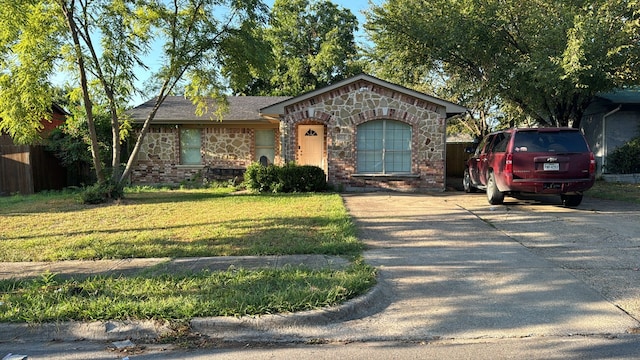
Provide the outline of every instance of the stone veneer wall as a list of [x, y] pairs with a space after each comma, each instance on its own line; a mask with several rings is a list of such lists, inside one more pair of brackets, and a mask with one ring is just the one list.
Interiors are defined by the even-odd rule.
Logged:
[[[255, 133], [253, 128], [202, 127], [202, 165], [180, 165], [179, 141], [179, 130], [174, 126], [165, 126], [163, 127], [152, 127], [147, 134], [139, 152], [137, 162], [132, 172], [131, 182], [135, 184], [175, 184], [201, 176], [206, 167], [220, 169], [239, 169], [243, 170], [254, 161], [253, 157], [255, 152]], [[278, 138], [276, 130], [276, 140]]]
[[[286, 108], [281, 128], [285, 141], [285, 161], [294, 160], [297, 141], [296, 125], [313, 122], [326, 125], [326, 149], [328, 168], [328, 182], [350, 191], [381, 189], [405, 191], [445, 191], [445, 157], [446, 149], [444, 108], [437, 105], [363, 80], [319, 95]], [[368, 121], [386, 119], [401, 121], [412, 126], [412, 174], [392, 176], [387, 175], [367, 176], [356, 174], [356, 133], [358, 125]]]

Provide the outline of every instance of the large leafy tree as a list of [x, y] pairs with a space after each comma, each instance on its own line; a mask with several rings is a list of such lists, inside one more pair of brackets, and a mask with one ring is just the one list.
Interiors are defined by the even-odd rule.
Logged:
[[[120, 184], [127, 178], [142, 141], [157, 110], [169, 94], [179, 88], [205, 111], [208, 97], [223, 98], [226, 81], [233, 76], [236, 81], [247, 81], [246, 69], [259, 72], [263, 65], [260, 53], [250, 50], [264, 49], [253, 30], [266, 19], [266, 6], [259, 0], [26, 0], [20, 1], [0, 0], [0, 128], [19, 141], [28, 142], [37, 137], [41, 119], [47, 118], [53, 98], [52, 76], [63, 73], [74, 88], [68, 93], [71, 103], [79, 102], [88, 127], [93, 161], [98, 181]], [[161, 65], [152, 77], [156, 97], [155, 105], [141, 129], [125, 167], [121, 167], [121, 142], [128, 128], [122, 112], [133, 95], [141, 91], [136, 74], [149, 70], [148, 60]], [[103, 108], [110, 118], [112, 134], [111, 174], [106, 176], [101, 160], [94, 116]], [[151, 47], [157, 47], [158, 51], [150, 54]]]
[[361, 72], [361, 67], [357, 60], [358, 51], [354, 38], [354, 34], [358, 27], [357, 19], [350, 10], [342, 8], [327, 0], [276, 0], [272, 8], [269, 25], [264, 31], [264, 36], [271, 45], [271, 70], [266, 76], [258, 77], [248, 86], [244, 87], [244, 82], [235, 87], [235, 92], [256, 95], [287, 95], [294, 96], [329, 84]]
[[443, 70], [457, 80], [469, 83], [488, 99], [498, 98], [507, 108], [511, 108], [541, 124], [578, 127], [584, 111], [596, 93], [638, 83], [640, 70], [640, 5], [637, 0], [488, 0], [481, 1], [472, 0], [389, 0], [380, 6], [374, 6], [368, 15], [367, 29], [379, 53], [386, 53], [397, 62], [408, 68], [417, 66]]

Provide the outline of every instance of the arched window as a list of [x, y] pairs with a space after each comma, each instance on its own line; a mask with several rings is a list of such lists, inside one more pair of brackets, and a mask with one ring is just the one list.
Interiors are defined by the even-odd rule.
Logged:
[[390, 120], [377, 120], [360, 124], [357, 129], [357, 173], [363, 173], [380, 174], [411, 173], [411, 147], [412, 129], [410, 125], [398, 121]]

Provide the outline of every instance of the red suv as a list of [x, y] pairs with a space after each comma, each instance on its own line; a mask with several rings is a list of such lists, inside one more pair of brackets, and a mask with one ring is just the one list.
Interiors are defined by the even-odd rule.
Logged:
[[583, 135], [578, 129], [566, 128], [519, 128], [495, 132], [488, 135], [481, 141], [468, 161], [464, 173], [463, 184], [465, 192], [475, 192], [477, 188], [485, 190], [490, 204], [502, 204], [505, 194], [516, 195], [520, 193], [560, 194], [563, 205], [571, 207], [577, 206], [581, 203], [584, 191], [592, 187], [595, 181], [595, 159]]

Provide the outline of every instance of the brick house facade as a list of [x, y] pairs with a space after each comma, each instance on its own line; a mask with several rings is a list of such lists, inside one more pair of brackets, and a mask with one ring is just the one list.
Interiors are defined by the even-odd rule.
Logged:
[[[220, 123], [193, 115], [193, 110], [185, 98], [173, 98], [161, 107], [141, 149], [131, 179], [132, 183], [178, 183], [206, 172], [210, 174], [239, 174], [251, 163], [259, 160], [261, 154], [267, 154], [268, 161], [278, 164], [290, 162], [320, 166], [326, 172], [328, 182], [337, 188], [349, 191], [365, 191], [379, 189], [406, 191], [443, 191], [445, 187], [446, 131], [446, 117], [466, 111], [461, 106], [363, 74], [294, 98], [262, 97], [230, 97], [230, 111]], [[183, 148], [190, 146], [182, 137], [189, 131], [184, 129], [194, 129], [195, 146], [201, 149], [192, 164], [184, 164]], [[130, 114], [135, 121], [144, 121], [145, 105], [132, 110]]]

